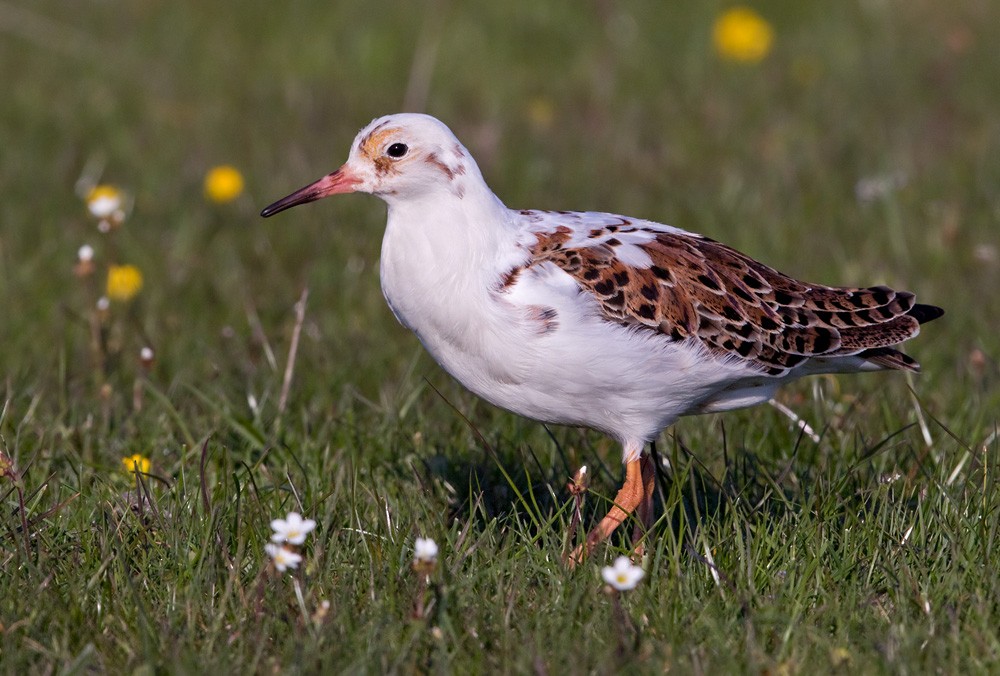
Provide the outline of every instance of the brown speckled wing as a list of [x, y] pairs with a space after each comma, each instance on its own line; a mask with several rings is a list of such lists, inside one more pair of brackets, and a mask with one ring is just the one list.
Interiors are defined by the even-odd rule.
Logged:
[[[810, 358], [858, 355], [884, 368], [919, 370], [916, 361], [889, 348], [917, 334], [919, 324], [942, 315], [940, 308], [916, 304], [913, 294], [881, 286], [866, 288], [841, 288], [801, 283], [723, 244], [695, 235], [626, 225], [619, 224], [610, 233], [594, 229], [583, 243], [572, 237], [569, 229], [561, 226], [537, 235], [532, 264], [548, 260], [564, 270], [597, 299], [607, 318], [632, 326], [649, 328], [675, 341], [697, 340], [714, 353], [744, 360], [768, 374], [779, 376]], [[618, 246], [639, 246], [653, 263], [647, 267], [626, 265], [616, 253]], [[641, 233], [630, 245], [619, 240], [632, 232]]]

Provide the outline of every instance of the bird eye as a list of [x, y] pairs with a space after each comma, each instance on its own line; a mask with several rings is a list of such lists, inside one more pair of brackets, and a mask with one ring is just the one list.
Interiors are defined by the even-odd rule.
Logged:
[[396, 159], [401, 158], [408, 152], [408, 148], [406, 144], [397, 142], [390, 145], [386, 151], [388, 156]]

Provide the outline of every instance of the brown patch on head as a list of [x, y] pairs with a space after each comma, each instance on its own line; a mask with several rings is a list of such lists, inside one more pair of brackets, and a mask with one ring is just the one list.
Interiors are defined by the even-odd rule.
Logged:
[[441, 160], [436, 153], [431, 153], [424, 159], [427, 163], [435, 167], [444, 173], [449, 180], [453, 180], [457, 172], [454, 170]]
[[393, 161], [389, 158], [381, 155], [376, 157], [372, 160], [375, 167], [375, 174], [380, 177], [384, 176], [393, 170]]
[[396, 127], [389, 127], [385, 122], [370, 131], [361, 141], [359, 145], [359, 152], [372, 162], [375, 168], [376, 175], [381, 177], [391, 172], [394, 164], [391, 158], [385, 156], [381, 151], [387, 139], [400, 130]]
[[360, 143], [360, 151], [370, 159], [376, 161], [381, 154], [380, 150], [386, 139], [399, 131], [398, 127], [387, 127], [384, 123], [370, 131]]

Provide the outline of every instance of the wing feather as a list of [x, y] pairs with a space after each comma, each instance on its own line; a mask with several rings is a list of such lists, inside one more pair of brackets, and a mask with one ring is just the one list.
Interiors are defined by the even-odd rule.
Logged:
[[[801, 282], [711, 239], [646, 221], [633, 221], [617, 216], [593, 213], [560, 220], [558, 213], [535, 219], [547, 225], [564, 224], [537, 231], [528, 266], [550, 261], [572, 276], [582, 289], [595, 297], [608, 320], [658, 332], [675, 341], [696, 341], [721, 356], [745, 361], [771, 375], [782, 375], [812, 357], [837, 357], [858, 355], [883, 368], [918, 370], [917, 362], [890, 347], [918, 334], [920, 323], [937, 318], [943, 311], [933, 306], [916, 304], [914, 294], [881, 286], [862, 288], [826, 286]], [[627, 265], [624, 260], [647, 259], [649, 266]], [[577, 222], [585, 222], [587, 231], [582, 237]], [[621, 247], [633, 247], [623, 257]]]

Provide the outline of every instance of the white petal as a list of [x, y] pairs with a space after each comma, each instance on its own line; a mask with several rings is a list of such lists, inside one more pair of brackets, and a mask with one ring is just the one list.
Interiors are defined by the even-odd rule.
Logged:
[[602, 568], [602, 576], [605, 582], [614, 588], [620, 591], [625, 591], [633, 589], [644, 576], [646, 572], [639, 566], [633, 565], [629, 558], [624, 556], [619, 556], [615, 561], [613, 565]]
[[421, 561], [432, 561], [436, 559], [439, 550], [438, 546], [434, 540], [429, 538], [422, 538], [418, 537], [415, 541], [414, 550], [415, 559]]
[[610, 585], [615, 586], [616, 582], [616, 577], [615, 568], [608, 566], [604, 566], [601, 571], [603, 580]]
[[302, 559], [301, 555], [274, 544], [266, 544], [265, 549], [266, 553], [271, 557], [275, 566], [278, 571], [283, 572], [289, 568], [296, 568]]
[[121, 201], [118, 197], [106, 196], [102, 196], [89, 201], [88, 207], [92, 215], [98, 218], [106, 218], [114, 214], [120, 207]]

